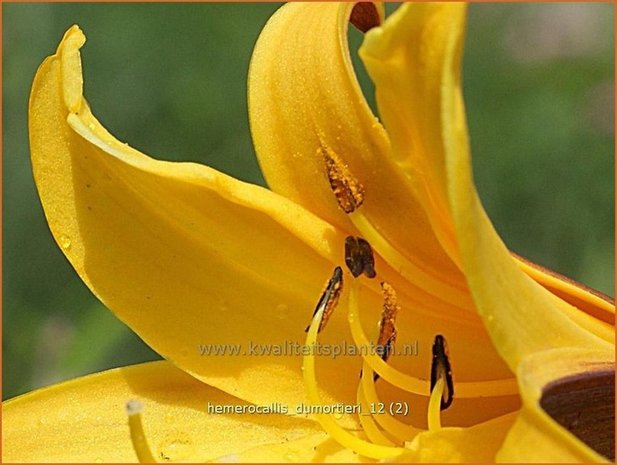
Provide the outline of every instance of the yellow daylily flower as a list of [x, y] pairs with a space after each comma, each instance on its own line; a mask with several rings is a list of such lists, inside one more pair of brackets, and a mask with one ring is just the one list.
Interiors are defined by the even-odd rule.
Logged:
[[[460, 80], [460, 62], [465, 24], [465, 4], [406, 3], [386, 20], [380, 5], [362, 3], [288, 3], [267, 23], [254, 50], [249, 76], [249, 106], [251, 129], [261, 166], [272, 190], [243, 183], [202, 165], [156, 161], [112, 137], [92, 114], [84, 97], [80, 52], [86, 38], [76, 25], [67, 31], [55, 54], [45, 60], [36, 74], [29, 105], [31, 154], [35, 179], [50, 229], [65, 255], [94, 294], [168, 361], [107, 371], [27, 394], [5, 403], [3, 414], [3, 460], [8, 461], [128, 461], [141, 460], [298, 461], [363, 461], [370, 459], [409, 461], [605, 461], [614, 455], [614, 304], [600, 295], [511, 254], [493, 229], [474, 188]], [[382, 126], [365, 102], [351, 67], [346, 36], [349, 19], [366, 33], [360, 55], [376, 88]], [[293, 414], [297, 408], [317, 405], [361, 406], [364, 413], [387, 405], [372, 415], [343, 415], [314, 410], [311, 416]], [[373, 340], [388, 347], [418, 346], [413, 356], [367, 352], [358, 357], [348, 347], [368, 347]], [[292, 356], [265, 350], [301, 343], [306, 347], [348, 348], [335, 357], [303, 351]], [[143, 414], [131, 407], [131, 443], [123, 404], [133, 398], [144, 402]], [[241, 352], [205, 356], [205, 347], [239, 347]], [[208, 409], [233, 405], [243, 413], [222, 415]], [[246, 414], [250, 407], [271, 407], [269, 414]], [[410, 411], [396, 416], [391, 406]], [[304, 327], [318, 301], [310, 326]]]

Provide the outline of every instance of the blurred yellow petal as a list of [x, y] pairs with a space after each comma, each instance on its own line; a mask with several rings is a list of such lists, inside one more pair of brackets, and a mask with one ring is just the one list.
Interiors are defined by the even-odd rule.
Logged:
[[605, 322], [612, 326], [615, 324], [615, 309], [614, 300], [610, 297], [598, 291], [585, 286], [553, 271], [542, 267], [513, 253], [515, 259], [522, 270], [540, 284], [562, 299], [597, 319]]
[[444, 129], [441, 120], [441, 101], [448, 85], [443, 67], [449, 56], [460, 53], [463, 33], [466, 5], [462, 3], [409, 3], [398, 9], [389, 17], [386, 26], [369, 31], [360, 50], [360, 55], [375, 85], [378, 106], [392, 145], [389, 155], [405, 176], [405, 182], [412, 187], [415, 195], [429, 214], [431, 224], [444, 249], [458, 262], [459, 258], [446, 191], [446, 177], [442, 136]]
[[[104, 304], [141, 336], [156, 351], [196, 377], [237, 396], [260, 403], [278, 400], [292, 405], [304, 399], [299, 357], [254, 354], [248, 344], [269, 346], [302, 340], [304, 327], [333, 261], [341, 259], [344, 238], [336, 229], [300, 207], [266, 189], [240, 182], [204, 166], [188, 163], [172, 163], [153, 160], [113, 138], [92, 115], [81, 93], [82, 82], [79, 48], [86, 39], [77, 27], [70, 29], [56, 54], [46, 60], [37, 72], [30, 100], [30, 139], [34, 177], [53, 236], [81, 278]], [[358, 371], [351, 365], [327, 360], [330, 396], [353, 399], [356, 388], [343, 382]], [[346, 333], [344, 319], [334, 319], [332, 336]], [[204, 356], [202, 349], [238, 352]]]
[[205, 461], [241, 453], [246, 450], [263, 447], [262, 459], [267, 461], [267, 445], [271, 445], [278, 450], [288, 442], [294, 443], [304, 437], [314, 437], [313, 444], [318, 445], [324, 440], [316, 423], [280, 414], [207, 414], [208, 406], [249, 406], [245, 402], [202, 383], [167, 362], [163, 361], [110, 370], [38, 390], [3, 403], [3, 462], [79, 462], [86, 463], [109, 462], [136, 462], [137, 458], [131, 442], [125, 405], [128, 400], [138, 399], [144, 404], [143, 421], [146, 438], [155, 457], [160, 461]]
[[584, 349], [555, 349], [529, 356], [519, 365], [518, 376], [523, 402], [523, 409], [496, 457], [500, 462], [603, 462], [614, 459], [615, 393], [614, 351], [601, 352]]
[[[453, 47], [452, 53], [445, 57], [443, 72], [445, 77], [441, 107], [449, 201], [456, 231], [464, 271], [477, 308], [500, 354], [514, 371], [525, 355], [555, 347], [585, 347], [610, 348], [614, 340], [614, 332], [609, 325], [590, 316], [565, 302], [534, 281], [521, 270], [495, 231], [482, 206], [474, 186], [460, 82], [460, 47]], [[457, 37], [461, 34], [454, 28], [452, 37]]]
[[[493, 228], [480, 203], [473, 183], [461, 86], [460, 64], [465, 22], [465, 3], [420, 3], [402, 5], [382, 27], [369, 31], [360, 53], [375, 84], [379, 108], [392, 143], [392, 155], [406, 170], [407, 175], [419, 185], [424, 183], [425, 207], [432, 212], [448, 212], [443, 228], [453, 228], [463, 270], [476, 306], [499, 353], [514, 372], [522, 356], [547, 348], [590, 344], [607, 348], [615, 340], [612, 327], [563, 301], [532, 280], [519, 267]], [[548, 334], [545, 328], [555, 328]]]

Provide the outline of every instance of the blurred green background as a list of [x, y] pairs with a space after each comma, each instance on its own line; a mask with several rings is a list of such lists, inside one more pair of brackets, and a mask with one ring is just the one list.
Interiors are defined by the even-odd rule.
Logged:
[[[86, 94], [96, 116], [120, 139], [159, 159], [200, 161], [247, 181], [264, 184], [252, 149], [246, 112], [246, 75], [252, 47], [262, 27], [277, 4], [13, 4], [3, 4], [3, 276], [3, 399], [53, 382], [107, 368], [159, 358], [89, 293], [55, 244], [47, 228], [32, 178], [27, 142], [27, 100], [32, 79], [40, 62], [54, 51], [65, 30], [77, 22], [89, 38], [82, 52]], [[477, 4], [471, 5], [465, 59], [465, 90], [477, 183], [486, 207], [510, 249], [613, 296], [614, 292], [614, 182], [613, 5], [607, 4]], [[368, 95], [373, 92], [360, 63], [354, 60]], [[350, 31], [353, 55], [361, 39], [360, 32]]]

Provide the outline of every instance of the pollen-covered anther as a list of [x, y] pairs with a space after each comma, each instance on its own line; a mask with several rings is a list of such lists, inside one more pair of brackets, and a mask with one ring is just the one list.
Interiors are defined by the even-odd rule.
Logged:
[[143, 407], [141, 402], [135, 400], [131, 400], [126, 403], [126, 412], [128, 416], [130, 433], [132, 444], [138, 459], [140, 463], [157, 463], [146, 440], [141, 418]]
[[334, 151], [327, 147], [322, 147], [319, 149], [324, 159], [327, 174], [331, 189], [335, 196], [339, 205], [344, 212], [348, 214], [353, 212], [362, 205], [364, 198], [364, 187], [351, 173], [348, 167]]
[[[333, 274], [326, 285], [324, 290], [318, 302], [313, 314], [313, 319], [323, 307], [324, 308], [321, 320], [319, 324], [318, 333], [322, 331], [324, 328], [337, 305], [342, 291], [343, 281], [343, 276], [341, 267], [337, 266], [334, 270]], [[310, 324], [306, 327], [305, 332], [309, 332]]]
[[348, 236], [345, 241], [345, 261], [348, 268], [352, 275], [357, 278], [363, 273], [370, 278], [376, 277], [374, 257], [371, 245], [364, 239], [359, 237]]
[[450, 362], [448, 356], [448, 351], [446, 339], [441, 335], [436, 335], [432, 348], [431, 384], [431, 394], [439, 380], [443, 380], [443, 391], [441, 397], [440, 410], [445, 410], [452, 404], [454, 393], [452, 373]]
[[[377, 349], [383, 361], [387, 362], [393, 350], [397, 335], [397, 331], [395, 325], [396, 317], [401, 307], [397, 304], [397, 297], [394, 289], [388, 282], [382, 282], [381, 284], [384, 300], [381, 319], [379, 323], [379, 334], [377, 342]], [[376, 372], [373, 377], [376, 382], [379, 378], [379, 376]]]

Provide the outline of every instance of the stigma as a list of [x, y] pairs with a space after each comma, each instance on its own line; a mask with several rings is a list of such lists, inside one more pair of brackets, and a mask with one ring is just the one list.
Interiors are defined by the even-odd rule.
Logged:
[[127, 401], [126, 407], [126, 411], [128, 418], [131, 439], [134, 450], [140, 463], [157, 463], [146, 440], [141, 417], [143, 406], [141, 402], [135, 400]]

